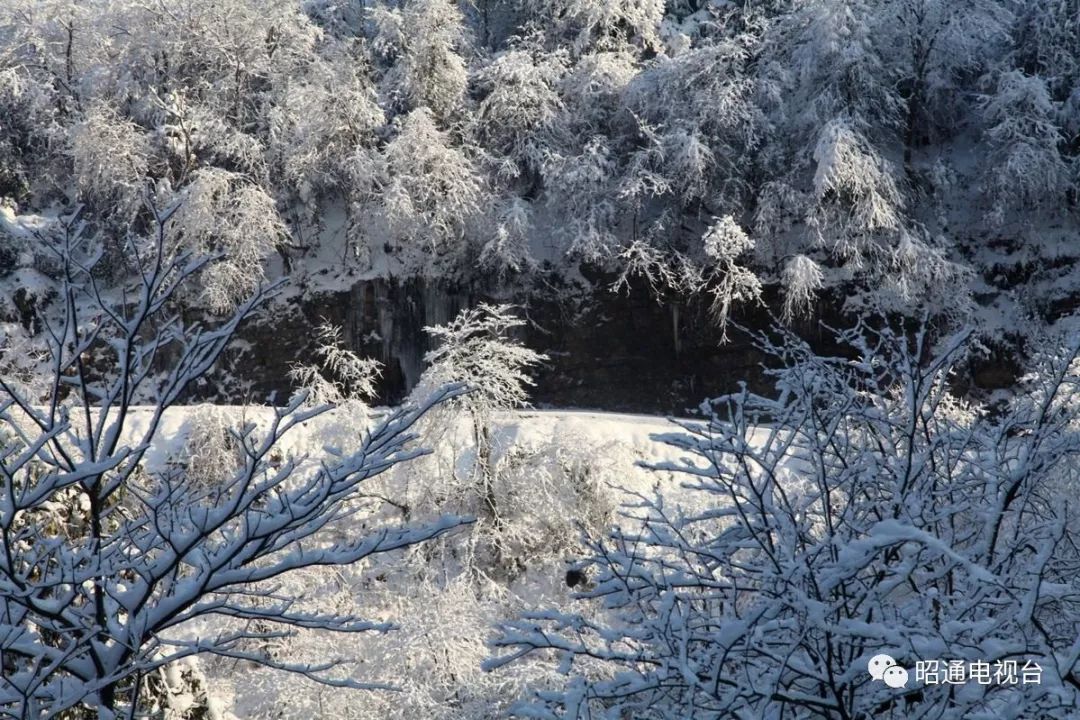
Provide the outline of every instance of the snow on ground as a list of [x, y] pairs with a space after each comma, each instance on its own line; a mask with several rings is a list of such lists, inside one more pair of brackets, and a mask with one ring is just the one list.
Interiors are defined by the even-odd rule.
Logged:
[[[354, 691], [323, 687], [298, 677], [233, 661], [204, 658], [201, 663], [216, 702], [227, 709], [220, 718], [333, 718], [337, 720], [389, 720], [419, 717], [476, 720], [502, 710], [527, 687], [551, 681], [550, 669], [527, 663], [493, 675], [479, 669], [489, 652], [485, 642], [494, 624], [536, 608], [568, 608], [576, 591], [566, 586], [566, 572], [580, 556], [582, 528], [601, 534], [607, 526], [634, 522], [618, 515], [619, 506], [662, 493], [667, 511], [698, 510], [690, 504], [707, 496], [680, 489], [686, 478], [643, 468], [641, 462], [678, 462], [682, 453], [653, 437], [680, 429], [664, 417], [567, 410], [530, 410], [496, 413], [489, 426], [502, 527], [476, 512], [474, 427], [468, 416], [437, 408], [421, 430], [432, 453], [365, 482], [364, 509], [335, 531], [354, 536], [386, 523], [423, 522], [444, 513], [471, 512], [481, 517], [475, 526], [410, 552], [363, 561], [355, 566], [282, 579], [281, 592], [328, 610], [356, 612], [374, 621], [393, 621], [401, 628], [386, 635], [343, 636], [309, 631], [261, 650], [295, 661], [326, 661], [331, 654], [351, 661], [341, 669], [344, 676], [366, 683], [391, 682], [404, 687], [397, 693]], [[166, 412], [145, 461], [151, 471], [184, 461], [192, 435], [215, 436], [224, 427], [253, 423], [264, 428], [272, 417], [272, 407], [206, 406], [173, 407]], [[293, 430], [280, 445], [285, 454], [318, 456], [325, 445], [347, 451], [356, 446], [365, 427], [386, 411], [374, 408], [367, 417], [332, 410]], [[125, 439], [133, 443], [148, 429], [152, 408], [134, 408], [128, 418]], [[186, 637], [216, 632], [214, 623], [185, 628]], [[221, 460], [213, 460], [210, 476], [220, 471]]]
[[[530, 410], [497, 413], [492, 431], [497, 458], [512, 450], [536, 449], [553, 443], [568, 449], [599, 453], [607, 463], [614, 462], [623, 479], [622, 490], [634, 493], [649, 492], [664, 475], [639, 466], [639, 462], [678, 461], [681, 453], [653, 437], [679, 431], [678, 427], [666, 417], [577, 410]], [[248, 422], [264, 427], [273, 417], [273, 408], [261, 406], [215, 406], [175, 406], [165, 412], [146, 461], [148, 471], [159, 470], [182, 454], [185, 439], [198, 419], [199, 410], [211, 407], [228, 419], [229, 424], [239, 426]], [[281, 449], [286, 453], [296, 454], [317, 452], [321, 446], [329, 444], [347, 451], [362, 431], [354, 418], [344, 418], [330, 411], [295, 429], [282, 440]], [[131, 442], [144, 434], [151, 419], [151, 407], [134, 407], [126, 422], [125, 441]], [[448, 431], [450, 443], [459, 447], [469, 442], [470, 430], [462, 420], [461, 426]], [[376, 408], [371, 412], [376, 419], [385, 409]], [[419, 445], [429, 445], [421, 439]]]

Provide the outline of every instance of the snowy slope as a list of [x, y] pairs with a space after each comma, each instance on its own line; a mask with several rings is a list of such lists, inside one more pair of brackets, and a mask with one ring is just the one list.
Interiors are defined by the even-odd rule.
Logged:
[[[620, 470], [625, 474], [625, 489], [637, 492], [646, 491], [656, 482], [657, 473], [638, 466], [638, 462], [658, 462], [678, 459], [675, 451], [653, 436], [679, 431], [678, 427], [667, 417], [580, 410], [531, 410], [498, 413], [493, 430], [498, 452], [506, 452], [512, 448], [533, 448], [553, 442], [569, 448], [590, 448], [612, 450], [621, 460]], [[347, 449], [351, 437], [362, 431], [353, 418], [343, 418], [331, 411], [294, 430], [282, 443], [282, 450], [298, 454], [315, 450], [327, 443]], [[165, 413], [152, 448], [146, 458], [148, 470], [159, 470], [182, 453], [185, 439], [199, 419], [199, 409], [212, 406], [183, 406], [170, 408]], [[214, 410], [219, 411], [236, 427], [251, 422], [261, 426], [269, 421], [274, 411], [268, 407], [214, 405]], [[130, 442], [144, 433], [151, 419], [151, 407], [134, 407], [128, 418], [124, 438]], [[469, 428], [459, 427], [450, 431], [451, 440], [465, 443]], [[383, 409], [374, 409], [376, 419]]]
[[[514, 571], [500, 576], [499, 566], [484, 560], [493, 527], [482, 522], [423, 551], [394, 555], [342, 569], [282, 578], [282, 590], [327, 610], [359, 612], [374, 620], [396, 622], [401, 628], [387, 635], [333, 636], [309, 631], [264, 650], [296, 659], [326, 660], [328, 648], [345, 661], [341, 676], [365, 683], [391, 682], [403, 688], [398, 692], [333, 690], [293, 676], [232, 661], [204, 658], [201, 663], [222, 718], [457, 718], [479, 718], [504, 709], [526, 687], [550, 680], [550, 673], [528, 663], [500, 673], [483, 673], [479, 664], [489, 655], [485, 642], [493, 624], [537, 607], [570, 607], [574, 590], [566, 586], [563, 575], [575, 563], [580, 529], [603, 533], [604, 523], [628, 523], [615, 510], [660, 490], [670, 510], [693, 499], [670, 473], [648, 471], [638, 463], [678, 461], [678, 453], [653, 437], [678, 430], [666, 418], [580, 411], [527, 411], [498, 413], [492, 427], [494, 472], [508, 490], [500, 498], [507, 552], [517, 558]], [[414, 521], [455, 509], [455, 492], [467, 486], [474, 460], [472, 427], [465, 421], [445, 423], [441, 417], [437, 428], [427, 428], [434, 453], [370, 481], [372, 494], [409, 507]], [[184, 460], [188, 438], [212, 424], [267, 423], [271, 408], [228, 406], [173, 407], [165, 415], [146, 465], [153, 471]], [[286, 453], [318, 455], [321, 445], [347, 447], [362, 429], [365, 419], [328, 413], [298, 429], [282, 443]], [[375, 502], [361, 511], [343, 531], [351, 534], [401, 520], [397, 504]], [[139, 437], [150, 420], [150, 408], [135, 408], [129, 420], [127, 438]], [[219, 629], [211, 623], [186, 628], [184, 636], [204, 635]]]

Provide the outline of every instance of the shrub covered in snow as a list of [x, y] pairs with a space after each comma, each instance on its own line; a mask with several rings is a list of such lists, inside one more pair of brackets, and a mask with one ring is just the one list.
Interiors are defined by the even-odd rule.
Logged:
[[[1076, 370], [1079, 345], [1075, 340], [1047, 356], [1027, 392], [998, 415], [957, 401], [949, 383], [970, 339], [966, 332], [931, 345], [926, 330], [907, 335], [862, 325], [841, 335], [850, 357], [821, 357], [788, 336], [778, 343], [762, 338], [762, 347], [782, 361], [773, 398], [741, 392], [711, 401], [709, 421], [681, 423], [684, 432], [664, 438], [685, 455], [682, 461], [658, 466], [682, 473], [687, 490], [703, 496], [705, 510], [684, 508], [660, 495], [625, 509], [635, 529], [587, 538], [596, 587], [582, 594], [588, 608], [600, 603], [606, 614], [541, 609], [503, 627], [492, 668], [551, 650], [569, 676], [559, 690], [540, 690], [518, 709], [522, 716], [541, 718], [782, 718], [880, 717], [902, 707], [907, 714], [948, 718], [1069, 718], [1075, 714], [1080, 658], [1074, 630], [1080, 616], [1076, 516], [1062, 499], [1062, 487], [1074, 487], [1080, 443]], [[1042, 683], [933, 684], [915, 676], [919, 660], [1038, 663]], [[893, 688], [870, 677], [867, 661], [884, 652], [911, 674], [906, 688]]]

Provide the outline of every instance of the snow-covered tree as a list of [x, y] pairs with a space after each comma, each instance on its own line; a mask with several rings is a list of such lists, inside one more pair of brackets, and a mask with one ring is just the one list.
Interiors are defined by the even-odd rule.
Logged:
[[349, 175], [349, 161], [356, 149], [372, 143], [372, 136], [385, 120], [383, 109], [378, 104], [374, 85], [366, 71], [365, 64], [359, 63], [341, 48], [326, 52], [326, 57], [316, 55], [302, 74], [287, 77], [280, 91], [280, 98], [269, 112], [269, 152], [276, 156], [282, 180], [294, 189], [299, 200], [311, 211], [318, 211], [318, 201], [327, 194], [353, 192]]
[[[1080, 650], [1075, 635], [1080, 598], [1076, 575], [1076, 517], [1060, 500], [1064, 488], [1074, 487], [1079, 449], [1076, 339], [1045, 356], [1026, 391], [998, 415], [955, 399], [950, 384], [971, 340], [969, 330], [931, 343], [927, 330], [899, 335], [878, 324], [840, 333], [849, 357], [821, 357], [793, 337], [760, 338], [762, 348], [780, 361], [776, 396], [762, 397], [745, 390], [706, 403], [707, 422], [680, 422], [683, 431], [665, 437], [686, 459], [656, 467], [683, 473], [683, 487], [701, 501], [672, 504], [659, 495], [626, 508], [620, 530], [587, 539], [596, 587], [581, 594], [582, 601], [607, 608], [601, 616], [541, 609], [503, 627], [490, 668], [554, 650], [568, 679], [562, 688], [537, 690], [518, 714], [541, 718], [792, 718], [881, 717], [900, 710], [912, 717], [1072, 717], [1080, 684]], [[916, 661], [1038, 664], [1042, 682], [935, 684], [915, 676]], [[872, 679], [867, 662], [884, 652], [909, 672], [907, 686], [896, 688]]]
[[658, 44], [660, 24], [664, 17], [665, 7], [663, 0], [613, 0], [606, 2], [599, 0], [529, 0], [525, 4], [530, 18], [548, 28], [550, 33], [569, 39], [578, 50], [589, 48], [609, 49], [628, 43], [638, 44], [650, 48]]
[[[0, 143], [0, 195], [22, 202], [46, 173], [41, 169], [47, 167], [50, 157], [49, 146], [55, 114], [48, 89], [11, 67], [0, 71], [0, 125], [4, 130]], [[0, 54], [0, 68], [5, 67]]]
[[965, 77], [972, 77], [991, 66], [991, 60], [1004, 47], [1011, 17], [1007, 5], [996, 0], [962, 0], [955, 2], [940, 0], [888, 0], [875, 15], [873, 21], [885, 57], [901, 89], [904, 105], [903, 155], [905, 165], [910, 170], [915, 150], [929, 142], [933, 136], [947, 136], [960, 130], [957, 126], [966, 108], [956, 97]]
[[745, 303], [761, 301], [762, 286], [758, 277], [744, 264], [756, 244], [730, 215], [714, 220], [707, 228], [701, 240], [701, 247], [694, 253], [674, 251], [663, 252], [641, 241], [633, 243], [619, 255], [626, 267], [615, 285], [616, 289], [629, 286], [629, 280], [632, 275], [642, 276], [657, 293], [672, 291], [691, 296], [705, 296], [708, 300], [713, 318], [722, 331], [722, 338], [726, 340], [729, 317], [733, 307]]
[[474, 461], [466, 477], [454, 480], [460, 487], [450, 491], [449, 495], [466, 495], [462, 502], [467, 507], [476, 500], [482, 518], [495, 532], [494, 548], [495, 560], [501, 563], [503, 548], [497, 534], [504, 522], [498, 500], [499, 490], [495, 487], [496, 474], [492, 459], [493, 445], [491, 426], [494, 412], [524, 407], [527, 403], [528, 388], [534, 384], [528, 372], [548, 358], [510, 337], [510, 332], [524, 324], [511, 306], [482, 304], [474, 308], [465, 309], [446, 325], [425, 328], [436, 347], [424, 356], [428, 366], [413, 393], [420, 398], [429, 395], [433, 388], [459, 384], [469, 389], [467, 393], [444, 404], [434, 416], [445, 426], [455, 412], [461, 413], [472, 426]]
[[904, 198], [896, 178], [896, 169], [869, 144], [864, 134], [845, 119], [828, 122], [821, 130], [813, 155], [816, 166], [813, 178], [812, 196], [815, 206], [806, 220], [818, 239], [842, 259], [859, 265], [885, 252], [889, 244], [887, 239], [905, 231]]
[[[1061, 149], [1069, 158], [1075, 158], [1080, 149], [1080, 3], [1075, 0], [1033, 0], [1017, 11], [1019, 16], [1013, 34], [1015, 66], [1022, 74], [1040, 78], [1044, 81], [1051, 100], [1058, 104], [1056, 116], [1063, 142]], [[1073, 184], [1077, 183], [1076, 164], [1073, 159]]]
[[785, 256], [806, 255], [820, 264], [847, 266], [846, 276], [872, 280], [884, 275], [888, 255], [909, 226], [908, 201], [898, 165], [889, 159], [889, 146], [897, 141], [904, 116], [904, 105], [876, 20], [877, 3], [860, 0], [798, 3], [768, 26], [763, 39], [761, 85], [768, 117], [786, 140], [765, 142], [761, 160], [768, 182], [759, 183], [755, 223], [758, 234], [772, 239], [762, 259], [776, 267]]
[[793, 7], [790, 13], [780, 18], [768, 39], [767, 57], [776, 62], [789, 61], [790, 78], [785, 78], [798, 96], [792, 105], [793, 121], [816, 134], [826, 125], [842, 116], [848, 117], [863, 132], [877, 133], [899, 125], [903, 103], [891, 81], [887, 58], [883, 56], [875, 35], [876, 4], [870, 0], [842, 0], [835, 2], [813, 0]]
[[[146, 455], [162, 438], [163, 416], [220, 356], [238, 329], [274, 292], [273, 287], [258, 292], [214, 326], [190, 326], [173, 313], [171, 299], [207, 262], [168, 248], [168, 223], [178, 210], [152, 208], [154, 237], [149, 243], [130, 238], [126, 247], [144, 260], [138, 280], [119, 301], [104, 292], [95, 264], [101, 253], [91, 242], [69, 233], [55, 249], [62, 262], [61, 317], [50, 323], [42, 338], [52, 378], [44, 400], [28, 397], [0, 377], [0, 426], [5, 441], [0, 456], [0, 712], [9, 718], [46, 718], [88, 707], [98, 719], [138, 715], [143, 694], [159, 669], [183, 659], [206, 654], [250, 661], [348, 687], [359, 683], [331, 675], [338, 658], [312, 664], [252, 652], [250, 643], [288, 636], [293, 629], [320, 628], [350, 633], [390, 628], [354, 615], [301, 609], [297, 599], [276, 592], [277, 580], [307, 567], [348, 564], [444, 534], [463, 522], [448, 516], [423, 524], [388, 526], [344, 539], [337, 534], [365, 480], [424, 452], [411, 446], [417, 421], [432, 406], [458, 393], [445, 387], [420, 404], [393, 411], [348, 448], [329, 449], [317, 460], [278, 453], [283, 439], [326, 407], [305, 407], [302, 393], [274, 412], [264, 428], [251, 424], [230, 430], [237, 451], [235, 463], [225, 463], [214, 481], [193, 482], [182, 466], [147, 468]], [[209, 617], [248, 621], [237, 627], [196, 627]], [[150, 398], [150, 406], [137, 421], [133, 404]], [[79, 512], [62, 516], [57, 510], [70, 505]]]
[[482, 417], [494, 411], [522, 407], [527, 404], [528, 389], [534, 384], [528, 372], [547, 358], [513, 339], [511, 333], [526, 323], [515, 314], [513, 306], [481, 304], [476, 307], [463, 310], [448, 324], [425, 328], [435, 348], [425, 355], [427, 366], [422, 383], [421, 396], [445, 384], [465, 384], [471, 391], [446, 405], [460, 405], [472, 415]]
[[[540, 594], [558, 600], [566, 597], [567, 562], [579, 556], [578, 527], [602, 531], [609, 523], [620, 496], [617, 486], [634, 468], [633, 442], [625, 438], [602, 441], [583, 424], [534, 435], [515, 413], [497, 417], [493, 431], [500, 437], [494, 467], [502, 525], [497, 534], [516, 569], [510, 581], [491, 561], [491, 526], [452, 534], [396, 555], [345, 567], [326, 568], [300, 574], [284, 582], [279, 592], [293, 595], [307, 588], [307, 603], [325, 609], [359, 608], [403, 621], [395, 632], [332, 637], [322, 631], [305, 631], [290, 639], [266, 644], [268, 651], [296, 662], [322, 660], [331, 641], [339, 655], [357, 659], [346, 670], [353, 677], [392, 678], [399, 692], [344, 692], [266, 669], [250, 669], [225, 660], [202, 664], [220, 696], [235, 688], [234, 712], [243, 709], [243, 716], [303, 720], [313, 716], [349, 720], [477, 720], [504, 717], [509, 706], [530, 684], [555, 680], [556, 672], [544, 663], [525, 663], [495, 674], [481, 671], [491, 626], [528, 608]], [[452, 423], [429, 457], [401, 465], [373, 479], [361, 518], [370, 523], [369, 509], [420, 523], [440, 516], [463, 499], [444, 495], [449, 486], [442, 478], [471, 457], [473, 436], [466, 422]]]
[[1064, 100], [1076, 90], [1076, 84], [1080, 79], [1080, 4], [1074, 0], [1034, 0], [1025, 4], [1019, 14], [1015, 38], [1017, 60], [1020, 68], [1027, 73], [1042, 76], [1047, 82], [1057, 100]]
[[477, 92], [482, 96], [475, 115], [476, 132], [488, 151], [511, 158], [521, 166], [519, 172], [538, 172], [543, 160], [543, 149], [555, 139], [551, 136], [563, 119], [564, 102], [559, 92], [559, 84], [567, 70], [568, 60], [564, 52], [550, 52], [526, 42], [497, 55], [476, 73], [473, 82]]
[[238, 174], [215, 168], [197, 171], [181, 194], [183, 201], [166, 226], [171, 250], [216, 258], [201, 273], [201, 292], [198, 299], [213, 312], [227, 312], [248, 296], [266, 280], [263, 267], [267, 258], [281, 241], [286, 232], [273, 200], [261, 187], [247, 182]]
[[382, 82], [383, 90], [393, 104], [407, 111], [425, 107], [435, 118], [447, 121], [463, 102], [468, 80], [466, 61], [461, 52], [466, 46], [466, 33], [461, 12], [455, 3], [448, 0], [407, 0], [399, 10], [379, 4], [372, 7], [372, 16], [377, 29], [373, 46], [392, 63]]
[[804, 255], [798, 255], [788, 260], [782, 274], [782, 282], [785, 289], [782, 316], [788, 322], [801, 313], [807, 312], [813, 301], [815, 293], [823, 287], [821, 268], [812, 260]]
[[466, 230], [479, 214], [486, 196], [484, 180], [468, 150], [456, 142], [450, 133], [439, 129], [430, 110], [422, 107], [399, 119], [395, 137], [387, 144], [381, 160], [384, 176], [377, 192], [379, 207], [391, 229], [401, 240], [395, 251], [396, 262], [409, 274], [451, 274], [466, 257], [467, 241]]
[[989, 199], [994, 203], [993, 216], [1000, 222], [1009, 207], [1033, 208], [1048, 203], [1052, 204], [1066, 194], [1074, 184], [1061, 148], [1064, 139], [1056, 120], [1057, 105], [1050, 96], [1044, 79], [1013, 70], [1000, 75], [995, 93], [985, 98], [984, 105], [987, 138], [991, 149], [985, 185]]
[[319, 365], [296, 363], [290, 373], [290, 377], [307, 392], [308, 401], [314, 405], [331, 405], [337, 407], [352, 403], [362, 403], [376, 395], [376, 383], [381, 373], [381, 362], [368, 358], [363, 358], [343, 346], [341, 328], [325, 323], [316, 328], [315, 335], [316, 346], [314, 352], [319, 361]]
[[144, 131], [135, 124], [120, 117], [107, 108], [92, 108], [82, 122], [74, 127], [71, 134], [71, 151], [73, 163], [75, 186], [81, 197], [102, 207], [106, 213], [118, 213], [122, 222], [130, 221], [131, 214], [140, 207], [149, 169], [151, 150], [149, 140]]
[[755, 29], [710, 36], [672, 57], [661, 56], [641, 69], [628, 85], [626, 103], [640, 121], [642, 135], [656, 134], [657, 162], [647, 164], [660, 176], [677, 200], [692, 208], [695, 202], [706, 202], [729, 212], [743, 201], [751, 169], [749, 160], [765, 132], [766, 120], [756, 94], [761, 88], [747, 66], [760, 50], [761, 32]]
[[738, 224], [729, 216], [719, 220], [712, 225], [704, 236], [704, 252], [710, 267], [705, 273], [706, 287], [712, 296], [712, 309], [721, 326], [726, 326], [732, 304], [758, 299], [761, 293], [760, 283], [754, 274], [736, 262], [753, 248], [754, 243]]
[[[483, 293], [529, 293], [554, 277], [595, 293], [632, 274], [647, 274], [656, 290], [686, 298], [709, 265], [702, 240], [716, 218], [731, 216], [755, 241], [740, 263], [787, 315], [785, 275], [796, 256], [814, 263], [821, 307], [870, 305], [906, 313], [917, 307], [942, 307], [941, 284], [946, 277], [964, 294], [968, 280], [998, 274], [986, 252], [973, 253], [964, 226], [981, 235], [1000, 228], [968, 222], [973, 188], [988, 191], [991, 219], [1001, 223], [1031, 208], [1072, 207], [1080, 168], [1080, 92], [1077, 88], [1076, 0], [757, 0], [748, 3], [713, 0], [475, 0], [399, 0], [354, 4], [314, 0], [183, 0], [94, 2], [10, 0], [0, 7], [0, 193], [31, 216], [80, 203], [88, 227], [119, 237], [144, 230], [143, 194], [210, 207], [224, 222], [173, 236], [179, 246], [225, 255], [206, 271], [207, 291], [186, 299], [213, 312], [225, 312], [262, 278], [296, 273], [306, 294], [339, 287], [351, 277], [417, 278], [472, 284]], [[115, 246], [107, 257], [116, 282], [137, 271]], [[1045, 282], [1037, 293], [1072, 293]]]
[[937, 304], [922, 292], [932, 288], [921, 282], [922, 273], [957, 277], [949, 256], [952, 240], [947, 236], [931, 239], [918, 217], [922, 189], [919, 150], [927, 143], [963, 133], [963, 114], [974, 110], [961, 102], [959, 89], [989, 68], [991, 55], [1004, 52], [1009, 10], [994, 0], [955, 3], [932, 0], [890, 0], [883, 2], [801, 2], [772, 18], [766, 29], [758, 80], [768, 116], [778, 133], [762, 143], [761, 162], [766, 177], [757, 181], [756, 234], [773, 239], [762, 247], [762, 260], [776, 269], [770, 279], [782, 280], [787, 257], [802, 256], [839, 271], [823, 275], [824, 284], [844, 283], [846, 300], [907, 312], [914, 296]]

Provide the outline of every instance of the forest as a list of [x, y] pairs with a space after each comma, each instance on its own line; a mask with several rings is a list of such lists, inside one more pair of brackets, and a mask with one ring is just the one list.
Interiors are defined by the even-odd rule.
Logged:
[[401, 720], [1044, 719], [1080, 718], [1080, 79], [1080, 0], [6, 0], [0, 4], [0, 718], [76, 720]]

